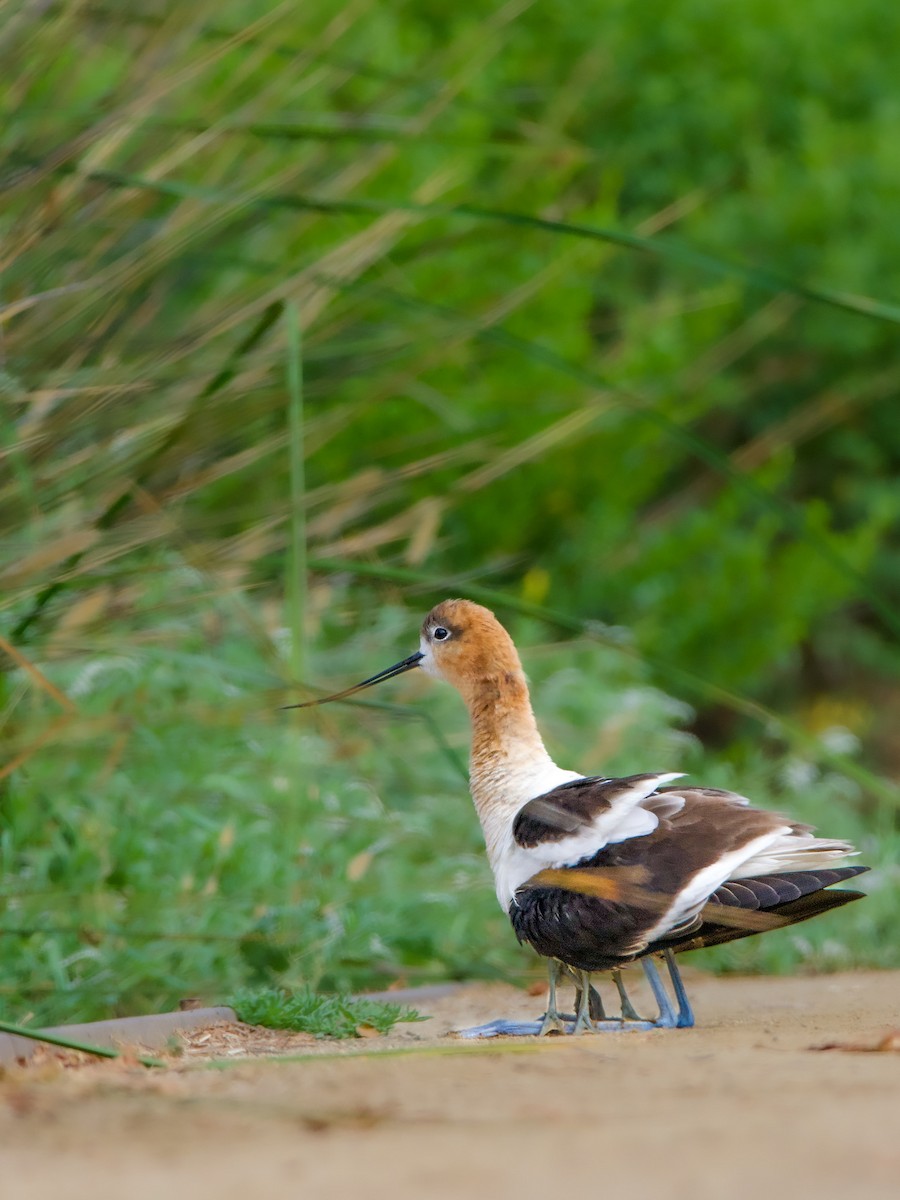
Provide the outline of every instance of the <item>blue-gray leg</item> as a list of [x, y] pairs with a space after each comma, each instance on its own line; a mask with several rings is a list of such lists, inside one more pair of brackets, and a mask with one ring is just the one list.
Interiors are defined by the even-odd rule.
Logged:
[[694, 1014], [683, 983], [675, 958], [674, 952], [670, 949], [665, 949], [664, 955], [679, 1007], [676, 1022], [678, 1028], [692, 1028], [695, 1023]]
[[456, 1036], [473, 1039], [482, 1038], [490, 1038], [498, 1036], [541, 1036], [543, 1021], [520, 1022], [504, 1019], [499, 1019], [477, 1026], [456, 1030]]
[[653, 960], [648, 956], [641, 960], [647, 978], [659, 1007], [659, 1016], [652, 1025], [657, 1028], [688, 1028], [694, 1026], [694, 1015], [672, 952], [668, 948], [663, 953], [679, 1007], [676, 1014]]
[[652, 959], [648, 956], [641, 960], [645, 974], [659, 1008], [659, 1015], [655, 1022], [650, 1023], [657, 1028], [675, 1028], [677, 1023], [677, 1016], [672, 1006], [656, 967]]

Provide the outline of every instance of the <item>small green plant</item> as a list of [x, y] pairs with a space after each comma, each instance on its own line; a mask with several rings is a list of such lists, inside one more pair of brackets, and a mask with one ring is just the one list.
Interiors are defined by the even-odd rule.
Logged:
[[243, 989], [229, 1000], [241, 1021], [272, 1028], [311, 1033], [318, 1037], [348, 1038], [362, 1036], [361, 1030], [374, 1030], [381, 1034], [389, 1032], [396, 1023], [427, 1020], [413, 1009], [396, 1004], [341, 995], [321, 995], [307, 988], [293, 992], [273, 987], [260, 990]]

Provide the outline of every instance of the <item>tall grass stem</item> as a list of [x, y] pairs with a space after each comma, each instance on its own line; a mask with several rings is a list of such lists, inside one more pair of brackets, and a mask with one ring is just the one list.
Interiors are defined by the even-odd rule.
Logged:
[[291, 302], [284, 307], [287, 333], [287, 360], [290, 498], [291, 502], [290, 525], [290, 551], [288, 565], [288, 622], [291, 633], [291, 672], [295, 681], [303, 678], [306, 664], [305, 641], [307, 586], [307, 550], [305, 500], [304, 409], [302, 357], [302, 333], [297, 303]]

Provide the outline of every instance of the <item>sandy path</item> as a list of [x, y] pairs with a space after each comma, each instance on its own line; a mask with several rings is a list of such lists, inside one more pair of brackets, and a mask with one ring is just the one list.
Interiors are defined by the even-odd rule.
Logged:
[[838, 1040], [874, 1045], [887, 1031], [900, 1027], [900, 973], [859, 973], [813, 979], [690, 979], [700, 1029], [473, 1045], [441, 1036], [454, 1025], [504, 1014], [530, 1015], [541, 1003], [509, 988], [474, 986], [430, 1005], [433, 1020], [376, 1041], [314, 1045], [302, 1061], [244, 1061], [218, 1071], [194, 1062], [156, 1073], [112, 1064], [65, 1072], [49, 1067], [9, 1072], [0, 1082], [0, 1177], [8, 1200], [99, 1200], [269, 1196], [431, 1198], [605, 1195], [670, 1200], [793, 1198], [900, 1198], [900, 1052], [815, 1051], [811, 1047]]

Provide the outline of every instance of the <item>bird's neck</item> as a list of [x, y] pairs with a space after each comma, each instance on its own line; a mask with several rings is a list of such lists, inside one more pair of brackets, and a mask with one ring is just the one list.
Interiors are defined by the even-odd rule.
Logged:
[[509, 846], [513, 819], [521, 807], [530, 799], [578, 775], [558, 768], [546, 750], [535, 720], [524, 675], [520, 671], [478, 680], [478, 686], [462, 694], [469, 710], [472, 730], [470, 765], [470, 790], [484, 833], [489, 858], [495, 870], [499, 859]]

